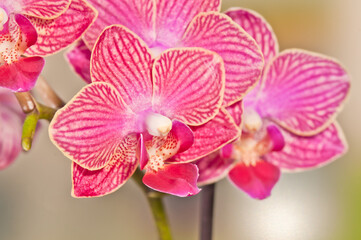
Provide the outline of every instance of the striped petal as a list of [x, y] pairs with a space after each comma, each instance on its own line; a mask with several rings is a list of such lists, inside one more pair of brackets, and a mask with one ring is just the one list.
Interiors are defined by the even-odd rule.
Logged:
[[75, 163], [72, 166], [72, 178], [73, 180], [72, 197], [97, 197], [112, 193], [121, 187], [133, 174], [137, 168], [138, 162], [136, 158], [137, 138], [135, 134], [131, 134], [124, 138], [111, 157], [110, 160], [105, 167], [99, 170], [91, 171], [83, 168]]
[[259, 107], [263, 116], [271, 118], [282, 126], [298, 135], [310, 136], [316, 134], [324, 129], [334, 120], [342, 105], [348, 93], [350, 86], [350, 79], [343, 67], [336, 61], [324, 56], [313, 53], [295, 49], [285, 51], [278, 56], [272, 63], [268, 71], [260, 94]]
[[281, 132], [285, 139], [285, 146], [281, 151], [268, 153], [265, 157], [269, 162], [282, 169], [289, 171], [297, 171], [310, 169], [323, 166], [342, 156], [348, 149], [346, 141], [342, 131], [337, 123], [331, 125], [327, 129], [316, 135], [311, 137], [300, 137], [286, 131]]
[[25, 54], [30, 55], [46, 56], [57, 52], [68, 46], [80, 38], [82, 34], [86, 31], [96, 18], [96, 11], [84, 0], [73, 0], [66, 12], [57, 18], [48, 20], [41, 19], [34, 17], [28, 17], [36, 29], [38, 34], [38, 39], [35, 45], [34, 45], [27, 50]]
[[243, 112], [244, 110], [243, 105], [243, 101], [239, 101], [231, 105], [226, 108], [227, 112], [231, 115], [234, 121], [238, 127], [241, 127], [242, 121]]
[[65, 56], [73, 70], [87, 83], [91, 83], [90, 70], [90, 62], [91, 52], [82, 40], [81, 40], [67, 52]]
[[214, 183], [225, 177], [233, 166], [234, 165], [234, 161], [232, 159], [228, 158], [222, 158], [220, 155], [219, 151], [217, 151], [197, 161], [196, 164], [199, 170], [198, 186], [199, 185], [205, 185], [209, 184]]
[[[71, 0], [17, 0], [13, 0], [10, 5], [10, 9], [15, 12], [19, 12], [19, 13], [34, 17], [45, 19], [52, 19], [57, 17], [64, 13], [69, 7]], [[11, 2], [8, 0], [4, 0], [7, 2]]]
[[82, 167], [91, 170], [96, 170], [105, 167], [108, 163], [124, 137], [135, 128], [134, 113], [130, 110], [119, 96], [119, 94], [115, 88], [109, 84], [103, 83], [93, 83], [83, 88], [65, 107], [58, 111], [50, 125], [49, 130], [50, 137], [54, 144], [69, 158]]
[[221, 2], [220, 0], [200, 0], [196, 1], [192, 0], [156, 0], [156, 23], [157, 43], [160, 45], [170, 47], [174, 46], [181, 38], [184, 32], [188, 25], [195, 16], [199, 13], [204, 12], [215, 11], [219, 11]]
[[99, 38], [94, 48], [91, 63], [91, 73], [93, 82], [106, 82], [110, 83], [116, 87], [127, 105], [136, 112], [147, 109], [151, 106], [152, 86], [151, 74], [152, 62], [151, 56], [145, 43], [125, 27], [119, 26], [111, 26], [105, 30]]
[[240, 130], [234, 122], [232, 118], [227, 112], [227, 111], [221, 108], [220, 112], [210, 121], [200, 126], [191, 127], [194, 135], [194, 142], [192, 146], [186, 151], [182, 153], [177, 154], [172, 160], [172, 162], [190, 162], [196, 160], [209, 154], [221, 148], [228, 143], [234, 140], [240, 136]]
[[223, 58], [226, 74], [226, 85], [223, 105], [228, 106], [242, 99], [246, 93], [254, 87], [259, 79], [263, 68], [263, 58], [260, 50], [256, 43], [240, 26], [233, 22], [230, 18], [223, 14], [217, 13], [201, 13], [194, 18], [188, 27], [180, 44], [181, 46], [200, 47], [216, 52]]
[[249, 195], [250, 197], [261, 200], [269, 197], [274, 186], [278, 181], [280, 177], [280, 172], [279, 168], [275, 166], [270, 163], [260, 160], [254, 165], [247, 166], [242, 163], [237, 164], [229, 173], [229, 178], [234, 185]]
[[143, 183], [149, 187], [155, 190], [166, 193], [181, 197], [191, 196], [196, 194], [201, 190], [197, 187], [198, 169], [195, 164], [169, 164], [162, 169], [156, 172], [151, 171], [147, 171], [143, 179]]
[[98, 18], [84, 36], [85, 41], [91, 49], [104, 28], [113, 24], [120, 24], [128, 28], [134, 32], [149, 45], [155, 40], [155, 30], [154, 32], [155, 21], [154, 17], [155, 0], [106, 0], [108, 1], [100, 0], [89, 0], [87, 1], [96, 8], [99, 14]]
[[176, 119], [188, 125], [200, 125], [212, 119], [218, 112], [222, 102], [222, 97], [224, 89], [224, 69], [222, 59], [217, 55], [209, 51], [198, 48], [185, 48], [169, 50], [160, 55], [155, 61], [153, 69], [154, 81], [153, 110], [172, 119]]

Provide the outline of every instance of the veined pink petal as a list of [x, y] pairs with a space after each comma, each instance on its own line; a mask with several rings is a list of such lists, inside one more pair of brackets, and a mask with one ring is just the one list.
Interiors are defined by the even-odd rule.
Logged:
[[138, 163], [136, 157], [137, 139], [136, 134], [131, 134], [124, 138], [118, 147], [112, 155], [110, 160], [105, 167], [99, 170], [92, 171], [85, 169], [73, 162], [72, 169], [73, 186], [72, 193], [72, 197], [96, 197], [105, 195], [113, 192], [120, 188], [132, 175], [136, 170]]
[[155, 60], [153, 68], [153, 110], [172, 119], [176, 119], [188, 125], [200, 125], [212, 119], [218, 112], [222, 102], [224, 87], [224, 68], [222, 59], [215, 53], [199, 48], [184, 48], [182, 49], [175, 49], [169, 50], [163, 53]]
[[228, 175], [229, 170], [233, 167], [235, 161], [229, 158], [223, 158], [221, 157], [219, 152], [217, 151], [197, 161], [196, 164], [199, 170], [198, 186], [199, 185], [205, 185], [209, 184], [214, 183]]
[[198, 169], [195, 164], [187, 164], [170, 164], [161, 169], [156, 172], [151, 171], [147, 171], [143, 179], [143, 183], [149, 187], [155, 190], [166, 193], [181, 197], [191, 196], [196, 194], [201, 190], [197, 187]]
[[36, 17], [44, 19], [52, 19], [58, 17], [62, 14], [68, 9], [71, 2], [71, 0], [13, 0], [10, 5], [10, 9], [15, 12], [16, 12], [30, 16]]
[[220, 10], [221, 0], [196, 0], [198, 1], [190, 0], [155, 0], [156, 4], [156, 23], [157, 43], [161, 45], [170, 47], [174, 46], [179, 41], [188, 25], [195, 16], [199, 13], [203, 12], [216, 11], [218, 12]]
[[145, 141], [143, 134], [140, 134], [140, 137], [138, 143], [138, 149], [137, 147], [138, 152], [137, 156], [139, 160], [140, 168], [142, 171], [146, 165], [149, 161], [149, 156], [146, 148]]
[[196, 160], [209, 154], [219, 149], [228, 143], [234, 140], [240, 136], [240, 130], [234, 122], [231, 116], [227, 112], [227, 111], [221, 108], [219, 113], [210, 121], [200, 126], [191, 127], [194, 135], [194, 142], [192, 146], [186, 151], [182, 153], [177, 154], [172, 160], [172, 162], [190, 162]]
[[65, 56], [68, 61], [70, 65], [77, 74], [87, 83], [91, 83], [90, 70], [90, 62], [91, 52], [82, 40], [81, 40], [67, 52]]
[[135, 128], [135, 119], [134, 114], [127, 106], [119, 96], [118, 92], [112, 85], [105, 83], [93, 83], [83, 88], [67, 105], [56, 113], [49, 127], [49, 131], [50, 137], [54, 144], [69, 158], [82, 167], [91, 170], [96, 170], [105, 167], [111, 159], [114, 152], [118, 149], [123, 138]]
[[23, 58], [17, 61], [10, 64], [4, 64], [0, 66], [0, 87], [4, 87], [16, 92], [20, 92], [27, 91], [31, 90], [34, 86], [38, 77], [42, 70], [45, 62], [43, 58], [39, 57], [35, 57]]
[[348, 93], [350, 86], [350, 79], [343, 67], [336, 61], [327, 57], [306, 51], [294, 49], [285, 51], [278, 56], [273, 62], [265, 76], [266, 78], [261, 90], [258, 106], [261, 110], [263, 116], [271, 118], [282, 126], [298, 135], [311, 136], [325, 129], [334, 120], [342, 105]]
[[345, 138], [341, 129], [337, 123], [331, 125], [326, 129], [317, 135], [310, 137], [300, 137], [286, 131], [282, 131], [286, 143], [282, 151], [274, 152], [265, 155], [265, 159], [280, 168], [289, 171], [297, 171], [310, 169], [323, 166], [342, 156], [343, 154], [347, 152], [348, 147]]
[[231, 115], [237, 126], [241, 127], [243, 111], [244, 111], [243, 106], [243, 101], [239, 101], [231, 105], [226, 108], [227, 112]]
[[271, 195], [271, 191], [279, 179], [280, 175], [280, 171], [279, 168], [265, 161], [261, 160], [257, 162], [255, 166], [247, 166], [242, 163], [237, 164], [229, 173], [229, 178], [234, 185], [248, 194], [253, 198], [259, 199], [261, 200], [266, 198]]
[[72, 0], [71, 4], [64, 14], [54, 19], [46, 20], [34, 17], [27, 17], [29, 19], [37, 30], [38, 34], [38, 39], [35, 45], [34, 45], [27, 50], [25, 54], [30, 55], [35, 55], [44, 56], [56, 53], [74, 42], [81, 37], [81, 36], [95, 20], [97, 13], [85, 0]]
[[246, 93], [250, 91], [255, 86], [259, 79], [264, 65], [262, 54], [256, 43], [240, 26], [235, 23], [226, 15], [212, 12], [213, 13], [201, 13], [196, 16], [189, 25], [180, 43], [181, 46], [185, 46], [200, 47], [211, 50], [219, 54], [222, 58], [224, 62], [226, 74], [226, 85], [223, 105], [228, 106], [242, 99]]
[[94, 47], [91, 62], [91, 73], [93, 82], [108, 82], [115, 86], [125, 102], [132, 110], [136, 112], [148, 109], [151, 105], [152, 91], [152, 82], [151, 77], [152, 59], [146, 44], [129, 30], [122, 26], [111, 26], [102, 33]]
[[92, 48], [104, 28], [113, 24], [120, 24], [128, 28], [134, 32], [148, 44], [153, 43], [155, 38], [155, 0], [106, 0], [108, 1], [100, 0], [88, 0], [88, 2], [94, 6], [98, 10], [99, 14], [98, 18], [88, 31], [85, 33], [84, 38], [88, 46]]

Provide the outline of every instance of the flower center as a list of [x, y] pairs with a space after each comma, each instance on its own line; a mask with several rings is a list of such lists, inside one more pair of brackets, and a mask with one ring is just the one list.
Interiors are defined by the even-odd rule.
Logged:
[[261, 129], [262, 125], [262, 120], [258, 113], [255, 110], [251, 109], [246, 109], [243, 116], [243, 130], [247, 132], [255, 132]]
[[4, 9], [2, 8], [0, 8], [0, 31], [2, 31], [6, 22], [8, 21], [8, 16]]
[[167, 135], [172, 128], [172, 121], [168, 118], [160, 114], [156, 113], [151, 113], [147, 115], [145, 121], [146, 128], [149, 134], [153, 136], [163, 137]]

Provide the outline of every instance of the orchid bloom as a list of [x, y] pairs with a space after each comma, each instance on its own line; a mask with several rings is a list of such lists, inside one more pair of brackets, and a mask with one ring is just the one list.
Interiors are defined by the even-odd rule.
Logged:
[[21, 144], [22, 124], [24, 117], [25, 117], [19, 106], [19, 105], [13, 93], [9, 90], [0, 87], [0, 137], [0, 170], [4, 169], [10, 165], [16, 158], [20, 154], [21, 150]]
[[36, 81], [44, 66], [44, 59], [40, 56], [45, 56], [57, 52], [71, 44], [79, 38], [96, 18], [96, 12], [88, 3], [83, 0], [5, 0], [0, 3], [0, 87], [8, 88], [13, 91], [28, 91], [33, 88]]
[[153, 58], [157, 57], [160, 53], [170, 48], [199, 47], [216, 52], [223, 59], [226, 73], [225, 82], [225, 92], [221, 111], [212, 121], [199, 127], [191, 127], [196, 139], [191, 148], [176, 157], [176, 161], [192, 161], [199, 157], [205, 156], [227, 144], [233, 131], [231, 126], [231, 133], [227, 123], [229, 120], [224, 108], [242, 99], [245, 94], [254, 87], [259, 79], [263, 65], [262, 53], [256, 43], [243, 29], [224, 14], [219, 13], [221, 0], [148, 0], [140, 1], [118, 0], [88, 0], [99, 11], [99, 17], [83, 37], [85, 43], [81, 42], [71, 51], [67, 53], [67, 57], [73, 68], [86, 82], [90, 83], [90, 52], [87, 48], [92, 49], [97, 37], [105, 27], [111, 24], [121, 24], [137, 34], [148, 46]]
[[55, 145], [69, 158], [73, 161], [73, 186], [72, 195], [76, 197], [87, 197], [100, 196], [113, 192], [124, 184], [132, 175], [139, 164], [141, 169], [146, 170], [142, 181], [149, 187], [159, 191], [179, 196], [193, 195], [199, 192], [197, 185], [198, 169], [194, 164], [182, 162], [172, 162], [172, 156], [189, 148], [196, 138], [189, 126], [200, 126], [219, 115], [230, 132], [228, 142], [239, 136], [237, 127], [229, 115], [221, 109], [225, 85], [224, 66], [222, 59], [216, 53], [200, 48], [184, 48], [167, 50], [153, 60], [150, 50], [144, 42], [124, 26], [114, 25], [105, 29], [94, 46], [91, 62], [91, 71], [92, 83], [83, 88], [66, 106], [57, 112], [49, 128], [50, 137]]
[[328, 163], [339, 157], [347, 151], [347, 145], [343, 133], [334, 120], [340, 110], [349, 90], [350, 84], [349, 77], [343, 67], [335, 60], [322, 55], [297, 49], [287, 50], [279, 53], [277, 40], [269, 24], [258, 14], [252, 11], [238, 8], [229, 10], [225, 13], [246, 30], [259, 43], [264, 55], [266, 66], [260, 84], [241, 102], [235, 103], [227, 109], [242, 130], [242, 138], [222, 148], [219, 152], [211, 154], [197, 162], [200, 171], [199, 184], [208, 184], [216, 181], [228, 174], [230, 181], [253, 198], [263, 199], [269, 196], [273, 187], [279, 179], [281, 170], [294, 172], [319, 167]]

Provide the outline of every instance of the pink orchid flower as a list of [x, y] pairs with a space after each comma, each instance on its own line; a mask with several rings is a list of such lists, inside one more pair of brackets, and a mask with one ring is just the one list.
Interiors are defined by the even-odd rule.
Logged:
[[347, 145], [342, 131], [334, 121], [349, 91], [350, 85], [349, 77], [343, 67], [335, 60], [328, 57], [298, 49], [287, 50], [279, 53], [277, 40], [269, 24], [258, 14], [252, 11], [238, 8], [229, 10], [225, 13], [246, 30], [257, 41], [263, 52], [266, 65], [260, 84], [244, 99], [244, 111], [242, 102], [235, 103], [227, 109], [242, 130], [242, 137], [231, 144], [227, 145], [218, 152], [210, 155], [197, 162], [200, 171], [199, 184], [208, 184], [216, 181], [228, 174], [230, 181], [253, 198], [263, 199], [269, 196], [273, 187], [279, 179], [281, 170], [294, 172], [319, 167], [328, 163], [339, 157], [347, 151]]
[[3, 88], [0, 88], [0, 138], [0, 170], [4, 169], [10, 165], [17, 157], [21, 151], [21, 145], [22, 123], [25, 116], [24, 116], [14, 95], [12, 92]]
[[199, 157], [205, 156], [227, 144], [233, 132], [233, 124], [227, 125], [231, 118], [223, 108], [242, 99], [245, 94], [251, 90], [259, 79], [263, 65], [262, 53], [254, 40], [238, 25], [227, 16], [219, 12], [221, 0], [148, 0], [142, 1], [116, 0], [90, 0], [89, 2], [99, 11], [99, 17], [83, 37], [85, 43], [81, 42], [71, 51], [67, 53], [67, 57], [73, 68], [86, 82], [90, 83], [90, 52], [87, 48], [91, 49], [103, 28], [111, 24], [121, 24], [137, 34], [148, 46], [153, 58], [167, 49], [185, 47], [201, 47], [215, 52], [221, 56], [224, 62], [226, 75], [225, 93], [222, 106], [222, 111], [210, 122], [199, 127], [191, 127], [196, 139], [191, 148], [176, 157], [176, 161], [192, 161]]
[[[159, 191], [179, 196], [189, 196], [200, 192], [197, 186], [198, 170], [194, 163], [173, 163], [171, 157], [189, 148], [196, 138], [189, 126], [200, 126], [218, 115], [226, 115], [220, 108], [222, 103], [225, 85], [224, 66], [222, 59], [216, 53], [200, 48], [184, 48], [167, 50], [153, 60], [150, 50], [144, 42], [125, 27], [117, 25], [106, 28], [94, 46], [91, 62], [91, 71], [92, 83], [83, 88], [66, 106], [57, 112], [49, 128], [50, 136], [54, 144], [68, 157], [73, 161], [73, 186], [72, 195], [76, 197], [87, 197], [100, 196], [113, 192], [123, 185], [132, 176], [138, 165], [146, 171], [143, 181], [149, 187]], [[228, 141], [235, 139], [239, 134], [237, 127], [232, 121], [222, 123], [227, 125], [230, 133]]]
[[5, 0], [0, 3], [0, 87], [4, 87], [14, 91], [28, 91], [33, 88], [36, 81], [44, 66], [44, 59], [40, 56], [46, 56], [57, 52], [66, 47], [78, 39], [87, 29], [97, 16], [96, 12], [88, 3], [83, 0]]

